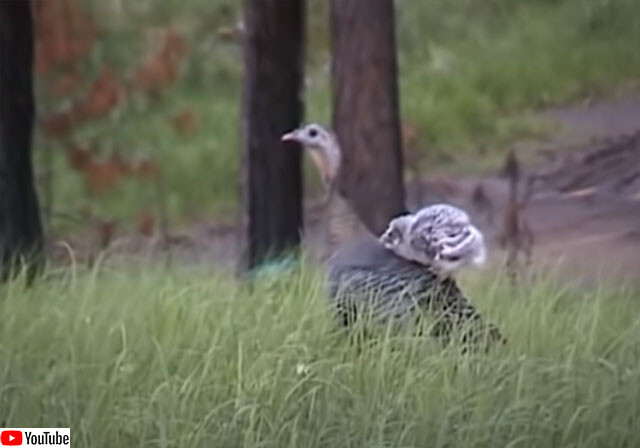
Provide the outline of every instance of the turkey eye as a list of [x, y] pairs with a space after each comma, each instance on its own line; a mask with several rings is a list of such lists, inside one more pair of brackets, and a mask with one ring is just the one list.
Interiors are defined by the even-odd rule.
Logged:
[[308, 135], [312, 138], [314, 138], [318, 135], [318, 131], [315, 129], [311, 129], [308, 131]]

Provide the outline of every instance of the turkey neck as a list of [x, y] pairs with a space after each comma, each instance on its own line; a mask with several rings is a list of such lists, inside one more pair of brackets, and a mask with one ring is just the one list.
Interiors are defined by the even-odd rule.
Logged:
[[322, 147], [312, 148], [311, 147], [310, 154], [321, 175], [325, 188], [330, 192], [338, 177], [339, 172], [342, 160], [342, 153], [335, 136], [330, 132], [330, 138], [328, 143]]
[[329, 257], [342, 245], [358, 236], [369, 233], [352, 205], [348, 196], [343, 195], [338, 187], [339, 175], [342, 165], [342, 152], [333, 134], [331, 142], [320, 150], [312, 151], [312, 156], [322, 175], [326, 190], [327, 198], [325, 213], [325, 238], [327, 251], [325, 258]]

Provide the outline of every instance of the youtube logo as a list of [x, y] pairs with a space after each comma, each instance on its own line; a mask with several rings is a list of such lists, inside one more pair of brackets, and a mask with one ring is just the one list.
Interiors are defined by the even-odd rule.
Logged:
[[23, 436], [22, 431], [18, 430], [5, 430], [0, 433], [0, 445], [5, 446], [18, 446], [22, 445], [23, 441]]
[[0, 428], [0, 448], [5, 447], [13, 447], [17, 446], [24, 447], [54, 448], [70, 446], [70, 428], [42, 428], [8, 427], [6, 428]]

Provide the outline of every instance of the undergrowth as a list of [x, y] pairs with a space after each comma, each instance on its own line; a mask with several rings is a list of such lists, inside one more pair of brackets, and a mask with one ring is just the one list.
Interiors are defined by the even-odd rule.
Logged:
[[542, 278], [514, 292], [500, 278], [465, 279], [464, 289], [487, 319], [498, 325], [508, 338], [508, 343], [485, 354], [462, 354], [455, 347], [443, 348], [430, 340], [406, 335], [378, 335], [375, 345], [352, 346], [333, 324], [320, 273], [307, 264], [285, 275], [259, 277], [252, 285], [240, 284], [222, 274], [197, 269], [138, 266], [114, 268], [107, 265], [89, 270], [74, 267], [60, 271], [52, 269], [29, 289], [19, 279], [0, 287], [0, 421], [4, 427], [70, 427], [75, 446], [252, 447], [371, 447], [375, 446], [432, 447], [570, 447], [639, 446], [637, 426], [640, 416], [640, 305], [632, 291], [603, 287], [581, 292]]

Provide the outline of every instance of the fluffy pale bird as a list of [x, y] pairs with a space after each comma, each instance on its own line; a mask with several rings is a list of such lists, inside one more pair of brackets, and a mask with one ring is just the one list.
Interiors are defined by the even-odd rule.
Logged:
[[482, 265], [486, 258], [486, 250], [483, 235], [471, 222], [467, 213], [456, 207], [446, 204], [436, 204], [423, 208], [414, 214], [401, 216], [392, 220], [387, 229], [380, 238], [380, 242], [388, 249], [400, 256], [418, 263], [431, 266], [443, 275], [448, 276], [466, 267]]

